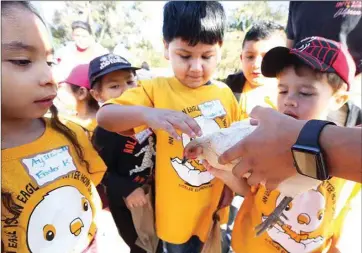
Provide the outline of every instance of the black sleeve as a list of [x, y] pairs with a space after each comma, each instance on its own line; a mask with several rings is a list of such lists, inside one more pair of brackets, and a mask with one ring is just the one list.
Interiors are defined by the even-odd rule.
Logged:
[[121, 149], [121, 145], [120, 138], [117, 138], [116, 134], [107, 131], [97, 126], [92, 137], [92, 141], [93, 145], [105, 163], [108, 169], [106, 175], [103, 179], [102, 183], [107, 186], [107, 190], [122, 197], [127, 197], [131, 193], [137, 188], [141, 186], [134, 182], [133, 182], [131, 178], [123, 177], [116, 172], [119, 165], [119, 159], [122, 154]]
[[119, 197], [119, 198], [123, 197], [125, 198], [129, 196], [136, 188], [141, 187], [141, 185], [134, 182], [129, 178], [120, 176], [120, 175], [112, 171], [110, 171], [105, 178], [104, 183], [107, 187], [107, 191], [115, 197]]
[[294, 3], [291, 1], [290, 0], [289, 7], [288, 18], [286, 31], [287, 33], [287, 38], [294, 41], [295, 37], [293, 29], [293, 22], [292, 15], [294, 14], [292, 14], [294, 7]]

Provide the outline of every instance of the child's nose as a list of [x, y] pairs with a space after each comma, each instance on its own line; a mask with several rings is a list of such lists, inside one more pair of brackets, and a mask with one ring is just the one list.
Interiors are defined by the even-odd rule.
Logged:
[[193, 71], [198, 72], [202, 71], [202, 63], [200, 59], [195, 59], [191, 61], [191, 63], [190, 70]]

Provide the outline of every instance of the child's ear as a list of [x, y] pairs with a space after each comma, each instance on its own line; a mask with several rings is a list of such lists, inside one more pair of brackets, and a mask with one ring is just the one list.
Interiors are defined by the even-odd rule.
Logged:
[[348, 91], [343, 90], [341, 91], [337, 91], [333, 96], [333, 102], [331, 106], [330, 110], [335, 111], [339, 110], [349, 99], [350, 96]]
[[164, 56], [168, 61], [169, 59], [169, 43], [168, 43], [164, 40], [163, 39], [164, 47]]
[[82, 100], [86, 99], [88, 94], [88, 90], [84, 87], [80, 87], [80, 88], [77, 93], [78, 100]]
[[97, 102], [101, 102], [101, 98], [99, 92], [97, 90], [93, 89], [92, 89], [89, 91], [91, 95]]

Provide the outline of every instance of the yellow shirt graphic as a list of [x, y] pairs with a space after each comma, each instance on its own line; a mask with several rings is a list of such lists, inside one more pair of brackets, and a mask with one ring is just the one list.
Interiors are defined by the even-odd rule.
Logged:
[[283, 213], [289, 220], [282, 219], [286, 224], [275, 224], [272, 228], [265, 232], [260, 236], [256, 238], [254, 227], [264, 221], [280, 202], [284, 196], [277, 191], [268, 191], [261, 185], [256, 193], [246, 196], [244, 201], [236, 217], [232, 237], [232, 245], [233, 249], [236, 253], [291, 252], [326, 252], [338, 240], [344, 219], [349, 209], [349, 203], [354, 196], [360, 191], [361, 185], [356, 183], [337, 178], [333, 178], [324, 182], [315, 189], [312, 189], [295, 197]]
[[[89, 171], [80, 161], [71, 142], [50, 126], [49, 119], [45, 119], [46, 127], [44, 134], [33, 142], [17, 147], [2, 150], [2, 238], [5, 252], [34, 253], [41, 252], [48, 253], [81, 252], [89, 243], [96, 231], [95, 219], [97, 211], [101, 209], [101, 202], [95, 187], [101, 180], [106, 169], [105, 165], [91, 145], [83, 130], [77, 125], [70, 123], [66, 125], [76, 133], [79, 143], [83, 148], [85, 159], [89, 164]], [[4, 194], [10, 195], [13, 202], [4, 201]]]
[[256, 88], [252, 88], [249, 82], [246, 82], [243, 88], [242, 92], [240, 96], [239, 105], [241, 108], [242, 119], [245, 119], [249, 117], [249, 114], [254, 107], [258, 105], [266, 107], [276, 108], [277, 88], [275, 83], [271, 81], [269, 83], [264, 85]]
[[[190, 140], [189, 136], [182, 134], [182, 141], [178, 141], [164, 131], [156, 130], [155, 133], [157, 137], [155, 178], [156, 182], [156, 227], [158, 235], [161, 239], [171, 243], [180, 244], [185, 242], [193, 235], [197, 235], [204, 242], [212, 221], [212, 215], [217, 207], [224, 184], [205, 170], [200, 161], [192, 161], [182, 164], [183, 148]], [[141, 81], [139, 87], [128, 90], [119, 98], [106, 102], [127, 105], [140, 105], [163, 109], [171, 109], [184, 112], [194, 118], [200, 126], [204, 134], [229, 126], [232, 122], [240, 120], [240, 110], [232, 92], [225, 84], [218, 82], [213, 82], [195, 89], [188, 88], [180, 83], [175, 77], [170, 78], [159, 78]], [[142, 126], [134, 130], [138, 132], [147, 126]]]

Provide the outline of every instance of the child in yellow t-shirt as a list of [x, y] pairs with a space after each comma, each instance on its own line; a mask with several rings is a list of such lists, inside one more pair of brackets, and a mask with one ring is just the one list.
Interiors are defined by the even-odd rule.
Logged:
[[[2, 171], [1, 200], [2, 204], [1, 237], [4, 252], [88, 252], [95, 242], [97, 212], [101, 209], [101, 203], [95, 187], [101, 180], [106, 169], [105, 165], [96, 153], [83, 130], [75, 124], [69, 123], [65, 125], [59, 121], [56, 108], [51, 104], [58, 90], [52, 75], [52, 50], [46, 26], [29, 2], [3, 2], [1, 11], [2, 21], [2, 117]], [[51, 113], [51, 118], [43, 118], [49, 108]]]
[[224, 27], [226, 20], [223, 8], [220, 3], [212, 1], [200, 2], [172, 1], [167, 3], [164, 8], [163, 37], [164, 35], [165, 57], [170, 60], [175, 76], [168, 78], [161, 77], [150, 80], [140, 81], [140, 86], [126, 91], [118, 98], [107, 102], [98, 112], [97, 119], [100, 126], [110, 131], [131, 134], [149, 127], [153, 129], [157, 137], [155, 178], [156, 184], [156, 228], [158, 236], [165, 242], [165, 247], [169, 253], [178, 252], [201, 252], [202, 242], [206, 241], [213, 222], [213, 214], [217, 210], [224, 184], [206, 171], [200, 161], [193, 161], [182, 163], [184, 145], [197, 135], [206, 134], [221, 128], [229, 127], [232, 122], [240, 120], [240, 111], [232, 91], [224, 84], [210, 80], [220, 59], [221, 47], [223, 41]]
[[241, 72], [229, 75], [225, 81], [227, 85], [231, 88], [235, 96], [239, 99], [239, 103], [241, 107], [242, 115], [242, 119], [247, 118], [249, 113], [256, 105], [269, 106], [275, 109], [276, 99], [275, 93], [277, 83], [275, 78], [266, 78], [261, 72], [261, 63], [265, 54], [271, 49], [277, 46], [286, 46], [286, 35], [284, 31], [284, 27], [271, 21], [258, 21], [250, 27], [250, 28], [246, 33], [242, 45], [242, 50], [240, 55], [241, 65]]
[[[347, 230], [343, 230], [345, 220], [351, 208], [352, 201], [360, 192], [361, 184], [334, 177], [323, 182], [317, 187], [296, 196], [283, 211], [282, 222], [275, 224], [260, 236], [256, 238], [254, 228], [268, 218], [268, 217], [285, 196], [277, 190], [270, 191], [261, 185], [252, 193], [244, 193], [245, 199], [236, 218], [232, 238], [232, 248], [236, 253], [261, 252], [340, 252], [337, 245], [353, 233], [354, 228], [349, 224]], [[277, 107], [278, 111], [300, 120], [309, 120], [313, 119], [326, 120], [329, 111], [339, 109], [349, 98], [348, 92], [353, 79], [356, 68], [347, 49], [339, 43], [319, 37], [310, 37], [301, 41], [292, 49], [277, 47], [269, 51], [263, 59], [262, 70], [264, 76], [277, 77], [278, 81], [278, 100]], [[356, 226], [362, 224], [360, 219], [356, 222]], [[356, 247], [359, 242], [355, 241]]]
[[[275, 108], [276, 102], [277, 78], [268, 78], [262, 75], [261, 70], [261, 63], [264, 56], [269, 50], [277, 46], [286, 46], [286, 35], [284, 31], [284, 27], [272, 21], [259, 21], [254, 23], [246, 33], [242, 43], [242, 50], [240, 56], [242, 71], [228, 76], [225, 82], [232, 90], [235, 96], [239, 99], [239, 103], [242, 113], [241, 118], [243, 119], [247, 118], [251, 110], [257, 105], [266, 106]], [[229, 221], [226, 228], [223, 243], [223, 252], [228, 252], [231, 239], [231, 235], [232, 225], [238, 209], [242, 201], [241, 196], [236, 196], [230, 208], [230, 214]]]

